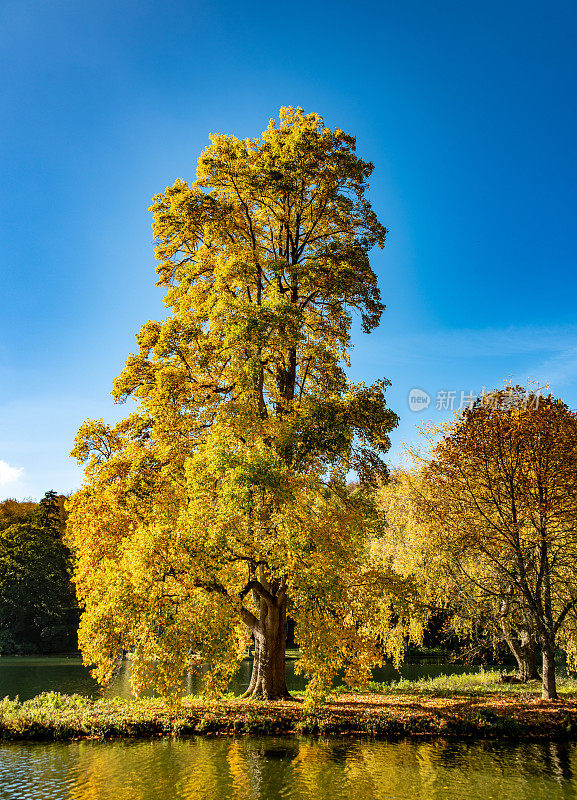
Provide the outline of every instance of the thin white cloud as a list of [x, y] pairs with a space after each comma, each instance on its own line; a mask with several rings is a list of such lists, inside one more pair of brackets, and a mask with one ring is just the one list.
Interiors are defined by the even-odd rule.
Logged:
[[563, 386], [571, 383], [577, 379], [577, 325], [559, 326], [512, 326], [505, 328], [444, 330], [418, 333], [402, 337], [395, 336], [388, 339], [383, 349], [383, 357], [389, 363], [430, 363], [432, 359], [438, 363], [449, 363], [459, 359], [494, 358], [517, 356], [528, 357], [535, 362], [529, 370], [532, 379], [555, 386]]
[[549, 383], [553, 387], [559, 387], [568, 385], [574, 383], [577, 379], [577, 344], [569, 343], [561, 348], [548, 359], [542, 363], [534, 367], [533, 371], [537, 379], [543, 382]]
[[409, 351], [417, 357], [429, 359], [431, 353], [449, 358], [484, 356], [500, 356], [551, 351], [563, 352], [577, 345], [577, 325], [543, 327], [531, 326], [512, 326], [505, 328], [441, 330], [389, 337], [384, 347], [397, 352], [401, 349], [403, 357]]
[[0, 460], [0, 486], [5, 486], [17, 483], [24, 472], [24, 468], [18, 468], [10, 466], [7, 462]]

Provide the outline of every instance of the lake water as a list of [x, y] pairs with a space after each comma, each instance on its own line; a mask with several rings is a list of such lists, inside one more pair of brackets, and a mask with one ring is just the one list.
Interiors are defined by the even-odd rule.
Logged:
[[387, 742], [340, 739], [258, 738], [200, 738], [128, 742], [0, 744], [0, 800], [282, 800], [476, 800], [568, 800], [576, 797], [577, 748], [573, 745], [559, 743], [508, 745], [494, 743], [412, 742]]
[[[46, 691], [55, 691], [67, 694], [76, 693], [93, 697], [99, 696], [101, 691], [79, 658], [45, 657], [14, 657], [2, 656], [0, 660], [0, 698], [7, 696], [13, 698], [18, 695], [21, 701]], [[401, 668], [400, 673], [390, 665], [374, 671], [375, 680], [380, 681], [398, 680], [401, 676], [407, 679], [476, 671], [479, 667], [441, 663], [437, 661], [406, 663]], [[125, 661], [116, 679], [101, 693], [108, 697], [116, 696], [128, 699], [132, 696], [130, 686], [130, 662]], [[252, 663], [248, 658], [241, 663], [239, 671], [230, 689], [239, 695], [247, 688], [251, 673]], [[299, 690], [305, 687], [304, 679], [295, 673], [295, 660], [287, 660], [287, 684], [290, 690]], [[192, 675], [187, 677], [186, 694], [197, 694], [200, 690], [199, 678]]]

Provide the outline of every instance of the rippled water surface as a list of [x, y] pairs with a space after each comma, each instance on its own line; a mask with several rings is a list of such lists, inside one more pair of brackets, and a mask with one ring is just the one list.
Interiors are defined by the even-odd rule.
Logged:
[[576, 797], [577, 750], [574, 745], [554, 743], [507, 746], [487, 743], [407, 742], [389, 743], [342, 739], [314, 740], [248, 737], [235, 739], [217, 738], [100, 743], [81, 742], [69, 744], [12, 743], [0, 746], [0, 799], [7, 800], [200, 800], [250, 799], [274, 800], [278, 798], [337, 800], [552, 800]]

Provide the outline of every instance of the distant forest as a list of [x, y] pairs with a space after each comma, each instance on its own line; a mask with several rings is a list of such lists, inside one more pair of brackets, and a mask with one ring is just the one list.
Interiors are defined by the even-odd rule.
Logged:
[[71, 578], [72, 570], [72, 553], [65, 543], [66, 515], [64, 504], [66, 497], [49, 490], [39, 503], [8, 499], [0, 504], [0, 655], [12, 654], [59, 653], [76, 651], [79, 610]]

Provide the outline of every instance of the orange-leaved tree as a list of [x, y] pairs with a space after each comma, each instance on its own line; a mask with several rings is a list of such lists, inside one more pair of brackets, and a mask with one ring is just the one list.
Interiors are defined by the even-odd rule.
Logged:
[[442, 434], [428, 455], [422, 459], [418, 476], [421, 488], [417, 494], [420, 522], [428, 528], [433, 550], [442, 558], [455, 583], [470, 600], [496, 604], [518, 628], [522, 627], [537, 637], [543, 655], [542, 698], [556, 699], [555, 648], [561, 641], [570, 651], [574, 648], [577, 601], [577, 414], [555, 397], [517, 386], [509, 386], [479, 398], [436, 432]]

